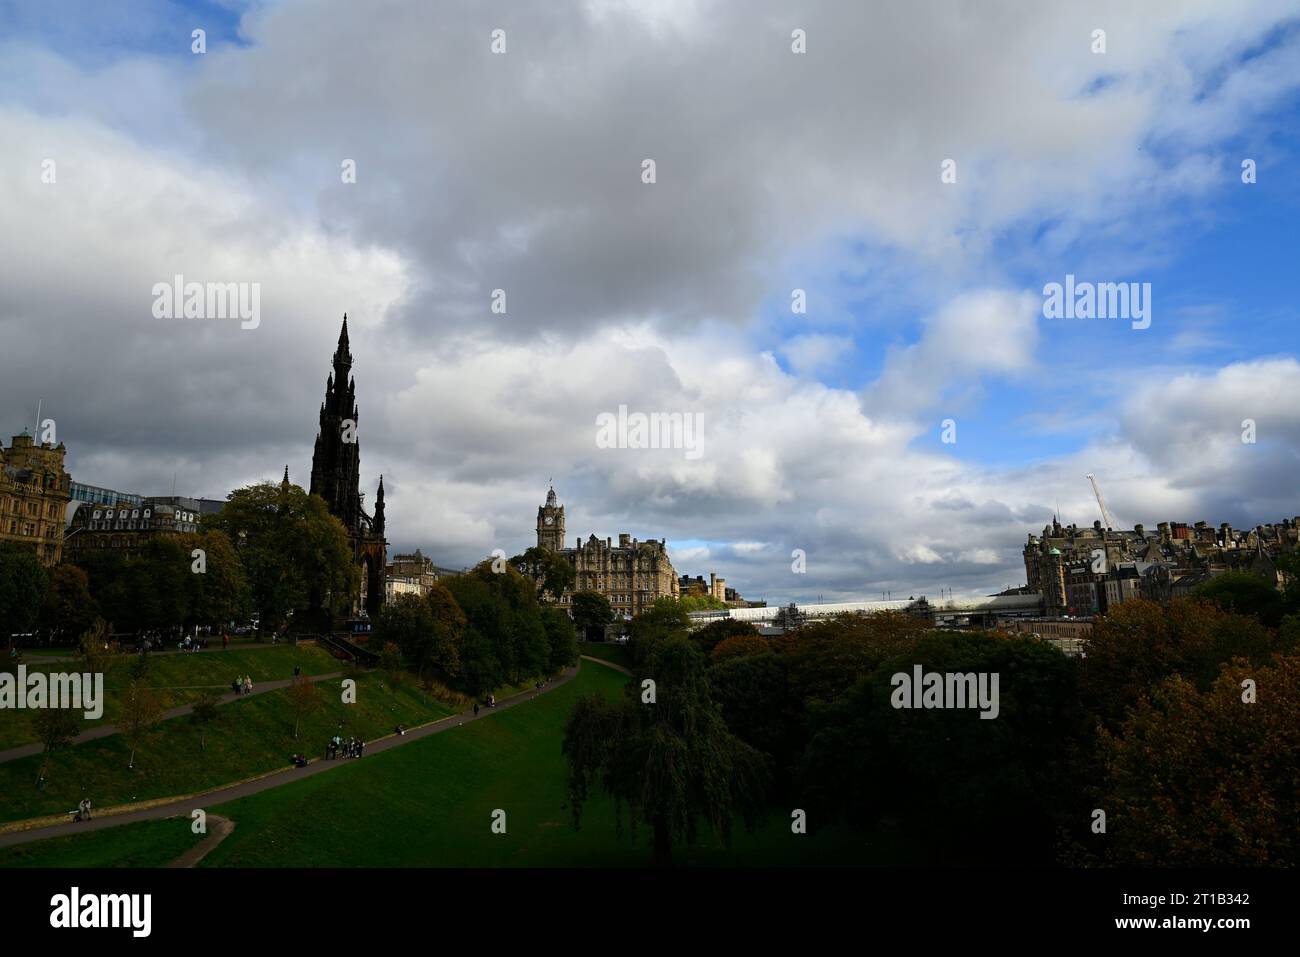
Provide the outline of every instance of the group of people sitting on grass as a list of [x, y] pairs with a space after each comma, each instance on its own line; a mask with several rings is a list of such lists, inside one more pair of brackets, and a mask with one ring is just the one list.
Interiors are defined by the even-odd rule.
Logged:
[[69, 812], [74, 822], [86, 821], [91, 819], [91, 800], [87, 797], [83, 797], [79, 803], [77, 809]]
[[326, 750], [326, 760], [334, 760], [341, 752], [344, 757], [354, 757], [358, 758], [362, 756], [364, 747], [364, 741], [357, 737], [349, 737], [345, 742], [341, 736], [336, 735], [328, 742]]
[[189, 651], [197, 651], [207, 648], [207, 640], [187, 636], [177, 644], [177, 649], [182, 652]]
[[237, 676], [231, 683], [232, 691], [237, 695], [251, 695], [253, 692], [253, 684], [250, 676], [246, 675], [242, 679]]

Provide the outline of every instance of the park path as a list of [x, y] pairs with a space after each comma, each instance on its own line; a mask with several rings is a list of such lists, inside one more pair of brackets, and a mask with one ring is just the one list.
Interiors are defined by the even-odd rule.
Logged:
[[[136, 822], [182, 816], [188, 818], [194, 809], [219, 805], [325, 772], [356, 759], [323, 760], [314, 758], [305, 768], [292, 767], [231, 785], [174, 800], [166, 799], [150, 807], [115, 812], [111, 809], [100, 811], [89, 821], [23, 827], [24, 821], [0, 827], [0, 848], [56, 837], [67, 836]], [[491, 715], [530, 700], [573, 679], [578, 673], [578, 667], [569, 667], [561, 676], [537, 688], [522, 692], [502, 701], [494, 708], [484, 708], [477, 717], [471, 711], [452, 715], [406, 731], [404, 735], [392, 734], [365, 744], [365, 756], [379, 753]], [[591, 660], [615, 667], [598, 659]]]
[[[227, 691], [218, 700], [219, 705], [288, 687], [296, 679], [291, 678], [256, 683], [250, 695], [238, 695], [233, 691]], [[0, 764], [43, 753], [44, 747], [42, 743], [37, 742], [24, 745], [16, 746], [0, 752]], [[119, 726], [108, 724], [83, 731], [71, 740], [70, 744], [75, 745], [110, 736], [119, 732]], [[190, 714], [194, 709], [193, 703], [173, 708], [165, 712], [159, 720], [164, 721]], [[340, 671], [326, 674], [307, 676], [313, 683], [340, 677], [344, 674]], [[230, 687], [226, 685], [194, 686], [195, 687]]]
[[166, 866], [168, 868], [193, 868], [232, 832], [235, 825], [232, 820], [221, 815], [209, 814], [206, 819], [211, 832], [195, 845], [184, 852]]
[[627, 668], [608, 660], [585, 654], [581, 654], [581, 658], [601, 664], [621, 673], [631, 677], [633, 673]]

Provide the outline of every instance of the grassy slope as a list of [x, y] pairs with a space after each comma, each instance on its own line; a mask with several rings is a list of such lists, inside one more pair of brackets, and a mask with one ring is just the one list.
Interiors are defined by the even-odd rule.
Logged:
[[100, 807], [203, 790], [287, 766], [289, 755], [299, 749], [319, 757], [328, 738], [338, 730], [340, 719], [347, 722], [341, 733], [370, 739], [390, 733], [398, 722], [411, 726], [446, 716], [451, 710], [417, 689], [412, 682], [399, 689], [390, 688], [386, 678], [378, 673], [360, 676], [356, 705], [342, 705], [339, 678], [319, 683], [325, 708], [303, 721], [298, 743], [292, 737], [293, 715], [284, 689], [219, 706], [217, 719], [206, 731], [206, 750], [201, 750], [199, 730], [186, 716], [156, 725], [152, 739], [137, 753], [135, 771], [128, 770], [129, 748], [120, 734], [64, 749], [53, 757], [43, 793], [34, 787], [40, 755], [0, 764], [0, 822], [66, 812], [86, 794]]
[[150, 821], [92, 832], [77, 836], [58, 838], [0, 849], [0, 868], [26, 868], [65, 867], [69, 868], [128, 867], [161, 867], [172, 861], [201, 838], [191, 832], [190, 818], [173, 818], [159, 821]]
[[[344, 670], [344, 664], [319, 648], [305, 645], [300, 647], [278, 646], [259, 649], [217, 651], [180, 655], [151, 656], [149, 660], [149, 683], [157, 689], [165, 710], [185, 704], [200, 698], [206, 686], [228, 691], [231, 679], [248, 674], [255, 682], [291, 678], [296, 664], [308, 676]], [[105, 704], [103, 717], [92, 724], [115, 723], [120, 709], [120, 692], [133, 681], [133, 667], [138, 660], [134, 654], [116, 657], [105, 675]], [[30, 722], [30, 712], [14, 710], [0, 714], [0, 750], [36, 741]], [[28, 672], [68, 672], [78, 670], [78, 662], [40, 662], [28, 660]]]
[[[565, 793], [565, 766], [560, 748], [565, 720], [576, 697], [594, 692], [616, 696], [627, 678], [599, 665], [584, 663], [577, 679], [525, 705], [344, 768], [340, 772], [297, 783], [215, 809], [238, 822], [235, 831], [201, 866], [642, 866], [649, 862], [648, 832], [617, 836], [612, 801], [599, 796], [585, 807], [581, 831], [574, 831]], [[757, 865], [883, 861], [890, 856], [846, 835], [825, 832], [814, 837], [792, 835], [784, 811], [752, 836], [739, 831], [730, 850], [706, 833], [691, 848], [678, 848], [679, 863]], [[507, 812], [507, 834], [491, 833], [491, 814], [497, 807]]]
[[[564, 762], [559, 749], [567, 712], [579, 694], [618, 695], [625, 677], [598, 665], [584, 663], [577, 679], [530, 702], [390, 751], [340, 766], [335, 771], [212, 809], [237, 821], [235, 831], [200, 866], [642, 866], [649, 862], [648, 833], [616, 836], [612, 803], [601, 796], [591, 800], [584, 813], [582, 830], [575, 832], [566, 806]], [[751, 836], [738, 829], [730, 850], [706, 834], [692, 848], [677, 848], [676, 862], [696, 865], [885, 864], [902, 862], [899, 848], [843, 832], [825, 831], [814, 836], [791, 835], [787, 809], [776, 809], [770, 823]], [[116, 839], [92, 835], [46, 842], [0, 852], [0, 865], [99, 866], [156, 866], [174, 858], [191, 840], [188, 818], [113, 828]], [[507, 812], [507, 835], [490, 832], [491, 812], [497, 807]]]

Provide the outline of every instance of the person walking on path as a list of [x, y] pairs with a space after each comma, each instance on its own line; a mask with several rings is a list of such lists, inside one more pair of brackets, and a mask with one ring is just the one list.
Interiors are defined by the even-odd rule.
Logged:
[[475, 717], [477, 717], [480, 709], [477, 700], [474, 704], [473, 711]]
[[223, 632], [222, 641], [223, 651], [228, 650], [229, 644], [229, 635]]

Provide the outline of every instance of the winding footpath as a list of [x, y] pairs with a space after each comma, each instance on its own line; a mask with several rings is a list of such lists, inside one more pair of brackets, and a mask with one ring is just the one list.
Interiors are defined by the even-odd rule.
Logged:
[[[84, 833], [136, 822], [182, 816], [189, 817], [193, 810], [222, 804], [329, 771], [358, 759], [314, 759], [304, 768], [292, 767], [212, 790], [178, 798], [165, 798], [148, 806], [128, 805], [98, 811], [91, 820], [85, 822], [43, 823], [53, 820], [49, 817], [0, 826], [0, 848], [52, 838]], [[494, 708], [482, 709], [478, 717], [471, 712], [456, 714], [408, 730], [402, 735], [392, 734], [365, 744], [365, 756], [379, 753], [491, 715], [528, 701], [573, 679], [578, 673], [578, 667], [570, 667], [559, 677], [537, 688], [522, 692], [502, 701]], [[195, 851], [207, 844], [195, 863], [226, 835], [211, 834], [190, 851]], [[583, 655], [587, 659], [630, 675], [627, 669], [609, 662]], [[188, 859], [186, 854], [177, 859], [171, 866], [194, 866], [182, 862]], [[219, 816], [209, 815], [209, 821]]]
[[[257, 682], [251, 694], [237, 694], [233, 691], [228, 691], [221, 696], [217, 703], [221, 705], [269, 692], [289, 687], [296, 678]], [[36, 742], [0, 751], [0, 764], [43, 753], [43, 743]], [[70, 745], [78, 745], [89, 741], [114, 735], [120, 732], [119, 726], [108, 724], [83, 731], [70, 741]], [[193, 713], [195, 707], [191, 704], [173, 708], [165, 712], [159, 720], [164, 721]], [[339, 671], [326, 674], [305, 676], [314, 683], [341, 677], [345, 672]], [[193, 686], [194, 687], [229, 687], [229, 685]]]

